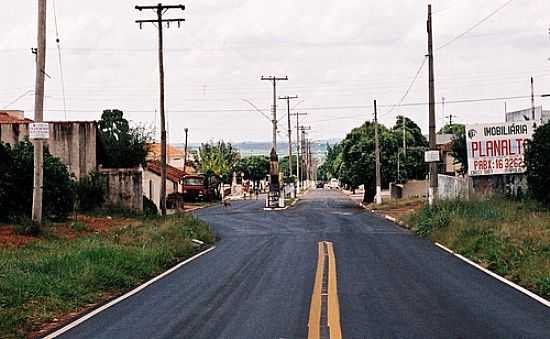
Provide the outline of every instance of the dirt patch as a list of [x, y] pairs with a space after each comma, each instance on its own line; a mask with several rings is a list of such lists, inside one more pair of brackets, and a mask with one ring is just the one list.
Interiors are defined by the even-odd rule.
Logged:
[[19, 247], [23, 246], [32, 241], [36, 239], [35, 237], [20, 235], [16, 234], [15, 230], [15, 226], [9, 225], [0, 226], [0, 247], [4, 246], [7, 247]]
[[[143, 222], [139, 220], [127, 218], [117, 218], [79, 215], [76, 222], [72, 219], [61, 223], [55, 223], [44, 226], [44, 233], [55, 238], [71, 240], [101, 233], [102, 234], [114, 232], [121, 229], [130, 226], [140, 226]], [[15, 226], [11, 225], [0, 225], [0, 247], [21, 247], [26, 245], [30, 242], [43, 237], [37, 237], [21, 235], [16, 234]]]

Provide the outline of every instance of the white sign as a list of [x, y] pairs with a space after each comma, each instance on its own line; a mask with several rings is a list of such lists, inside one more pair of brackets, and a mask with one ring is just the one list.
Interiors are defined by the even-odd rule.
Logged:
[[440, 151], [438, 150], [433, 150], [431, 151], [426, 151], [424, 155], [425, 155], [425, 162], [429, 163], [434, 162], [439, 162], [440, 160]]
[[29, 125], [29, 137], [31, 140], [44, 139], [48, 139], [49, 137], [49, 124], [47, 123], [32, 123], [30, 124]]
[[534, 125], [532, 121], [524, 122], [500, 123], [488, 124], [466, 125], [466, 138], [468, 157], [468, 172], [469, 176], [491, 175], [524, 173], [526, 169], [524, 158], [525, 148], [528, 142], [532, 137], [534, 129]]

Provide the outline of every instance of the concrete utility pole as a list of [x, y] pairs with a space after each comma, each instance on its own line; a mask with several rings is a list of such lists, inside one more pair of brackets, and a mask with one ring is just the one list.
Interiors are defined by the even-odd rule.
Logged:
[[297, 151], [296, 158], [296, 163], [297, 183], [297, 193], [299, 192], [300, 188], [300, 135], [299, 137], [300, 130], [299, 117], [307, 115], [309, 113], [294, 113], [290, 115], [296, 116], [296, 147]]
[[305, 180], [307, 177], [307, 146], [306, 131], [312, 130], [310, 126], [300, 126], [299, 129], [301, 131], [302, 135], [300, 142], [300, 151], [301, 157], [299, 165], [301, 175], [302, 176], [297, 179], [300, 181]]
[[272, 118], [273, 129], [272, 136], [272, 147], [275, 151], [276, 153], [277, 149], [277, 142], [276, 138], [277, 132], [277, 111], [276, 107], [277, 97], [276, 87], [277, 81], [284, 81], [288, 80], [288, 76], [282, 77], [271, 76], [267, 77], [263, 76], [262, 75], [261, 80], [264, 80], [271, 81], [273, 85], [273, 95]]
[[[433, 42], [432, 29], [432, 10], [431, 3], [428, 7], [428, 19], [427, 23], [428, 41], [429, 74], [429, 142], [430, 150], [435, 151], [437, 150], [436, 139], [435, 102], [434, 66]], [[438, 192], [438, 163], [433, 161], [430, 165], [430, 171], [429, 204], [432, 205], [437, 198]]]
[[166, 23], [168, 29], [171, 22], [176, 22], [180, 28], [180, 24], [186, 20], [184, 19], [163, 19], [163, 15], [167, 10], [176, 9], [185, 10], [185, 5], [176, 5], [166, 6], [159, 3], [158, 5], [146, 6], [135, 6], [135, 9], [141, 11], [145, 9], [155, 10], [157, 14], [157, 19], [147, 20], [135, 20], [140, 26], [141, 30], [143, 23], [151, 23], [156, 24], [158, 31], [158, 49], [159, 65], [160, 99], [161, 146], [161, 179], [160, 202], [160, 207], [162, 216], [166, 216], [166, 176], [167, 160], [166, 129], [164, 81], [164, 69], [163, 46], [163, 23]]
[[[47, 0], [38, 0], [38, 27], [37, 44], [36, 63], [35, 86], [35, 122], [39, 123], [43, 122], [44, 100], [45, 63], [46, 57], [46, 40]], [[40, 226], [42, 219], [43, 183], [43, 140], [34, 140], [34, 178], [33, 195], [32, 220], [35, 225]]]
[[375, 128], [375, 145], [376, 177], [376, 192], [375, 201], [377, 205], [382, 204], [381, 185], [381, 174], [380, 161], [379, 142], [378, 127], [377, 104], [376, 100], [374, 100], [374, 106]]
[[270, 158], [270, 190], [268, 194], [268, 207], [273, 208], [279, 207], [280, 188], [278, 168], [277, 143], [277, 108], [276, 104], [277, 102], [276, 85], [278, 81], [288, 80], [288, 76], [282, 77], [271, 76], [267, 77], [263, 76], [262, 75], [261, 80], [267, 80], [272, 82], [273, 86], [273, 95], [272, 118], [273, 129], [272, 134], [272, 148]]
[[291, 96], [279, 97], [280, 100], [286, 100], [287, 102], [287, 106], [288, 128], [288, 159], [289, 177], [293, 177], [292, 170], [293, 172], [292, 165], [292, 137], [291, 120], [290, 115], [291, 117], [290, 108], [290, 100], [294, 99], [298, 99], [298, 95], [290, 97]]

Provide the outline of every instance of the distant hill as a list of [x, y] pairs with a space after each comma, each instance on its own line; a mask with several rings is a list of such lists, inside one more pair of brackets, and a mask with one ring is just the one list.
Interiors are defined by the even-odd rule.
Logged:
[[[268, 156], [271, 151], [271, 142], [241, 142], [239, 143], [232, 143], [232, 146], [239, 150], [242, 156], [244, 157], [256, 155], [263, 155]], [[327, 140], [321, 140], [311, 144], [312, 152], [315, 156], [322, 157], [327, 154], [327, 143], [332, 145], [341, 141], [338, 139], [331, 139]], [[281, 142], [277, 144], [278, 156], [288, 156], [288, 143]], [[195, 150], [199, 148], [200, 144], [190, 144], [189, 146], [191, 150]], [[174, 144], [175, 147], [184, 148], [184, 144]], [[293, 154], [295, 154], [295, 144], [293, 150]]]

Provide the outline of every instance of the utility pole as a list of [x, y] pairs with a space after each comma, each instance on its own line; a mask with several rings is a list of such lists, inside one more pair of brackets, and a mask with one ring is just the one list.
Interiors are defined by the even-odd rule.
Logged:
[[[35, 122], [39, 123], [43, 122], [44, 102], [45, 61], [46, 59], [46, 40], [47, 0], [38, 0], [38, 27], [36, 59], [35, 90]], [[34, 140], [34, 176], [32, 218], [33, 223], [37, 226], [41, 226], [42, 216], [43, 184], [43, 140]]]
[[[435, 103], [434, 65], [433, 43], [432, 28], [432, 10], [431, 3], [428, 7], [428, 19], [427, 23], [428, 41], [429, 72], [429, 142], [430, 150], [437, 151], [436, 138]], [[429, 203], [431, 207], [438, 194], [438, 162], [430, 162], [430, 172]]]
[[147, 20], [135, 20], [140, 26], [141, 30], [143, 23], [151, 23], [156, 24], [158, 31], [158, 47], [159, 69], [160, 95], [161, 145], [161, 179], [160, 202], [160, 207], [162, 216], [166, 216], [166, 170], [167, 166], [166, 125], [165, 109], [164, 76], [163, 39], [163, 24], [166, 23], [168, 29], [171, 22], [176, 22], [179, 28], [186, 19], [163, 19], [163, 14], [170, 9], [176, 9], [185, 10], [185, 5], [174, 5], [166, 6], [159, 3], [158, 5], [146, 6], [135, 6], [135, 9], [141, 11], [145, 9], [156, 11], [157, 19]]
[[272, 118], [273, 129], [272, 134], [272, 148], [270, 158], [270, 190], [268, 194], [268, 202], [267, 207], [274, 208], [279, 206], [280, 191], [279, 174], [278, 164], [277, 147], [277, 108], [276, 104], [277, 102], [276, 85], [278, 81], [288, 80], [288, 76], [282, 77], [271, 76], [267, 77], [263, 76], [262, 75], [261, 80], [267, 80], [272, 82], [273, 86], [273, 95]]
[[307, 169], [306, 165], [307, 161], [307, 150], [306, 131], [312, 130], [310, 126], [300, 126], [299, 129], [300, 130], [302, 134], [300, 142], [300, 150], [301, 158], [299, 162], [299, 166], [301, 175], [298, 179], [300, 183], [302, 180], [302, 178], [305, 179], [307, 178], [307, 172], [306, 174]]
[[276, 138], [277, 132], [277, 115], [276, 104], [277, 100], [276, 87], [277, 81], [284, 81], [288, 80], [288, 76], [282, 77], [271, 76], [267, 77], [263, 76], [262, 75], [261, 80], [264, 80], [271, 81], [273, 85], [273, 95], [272, 118], [273, 129], [272, 136], [272, 147], [275, 151], [276, 153], [277, 149], [277, 142]]
[[286, 100], [287, 102], [287, 106], [288, 128], [288, 159], [289, 177], [293, 177], [292, 170], [293, 172], [292, 165], [292, 137], [291, 120], [290, 115], [291, 117], [290, 108], [290, 100], [299, 98], [296, 94], [296, 96], [289, 97], [291, 96], [279, 97], [280, 100]]
[[380, 159], [379, 144], [378, 125], [377, 106], [377, 102], [378, 101], [374, 100], [374, 106], [375, 128], [375, 145], [376, 177], [376, 192], [375, 201], [377, 205], [382, 205], [381, 186], [381, 176]]
[[444, 117], [449, 119], [449, 121], [448, 125], [451, 126], [453, 125], [453, 117], [457, 117], [456, 115], [450, 114]]
[[185, 136], [184, 156], [184, 163], [183, 168], [184, 172], [186, 172], [187, 162], [188, 155], [187, 157], [188, 151], [188, 128], [184, 128]]
[[532, 77], [530, 78], [531, 88], [531, 97], [532, 119], [534, 122], [536, 118], [535, 113], [535, 105], [534, 88], [534, 78]]
[[297, 193], [299, 192], [300, 188], [300, 134], [299, 136], [300, 130], [299, 117], [301, 116], [305, 116], [309, 113], [293, 113], [292, 116], [296, 116], [296, 147], [297, 151], [296, 158], [296, 162], [297, 184]]

